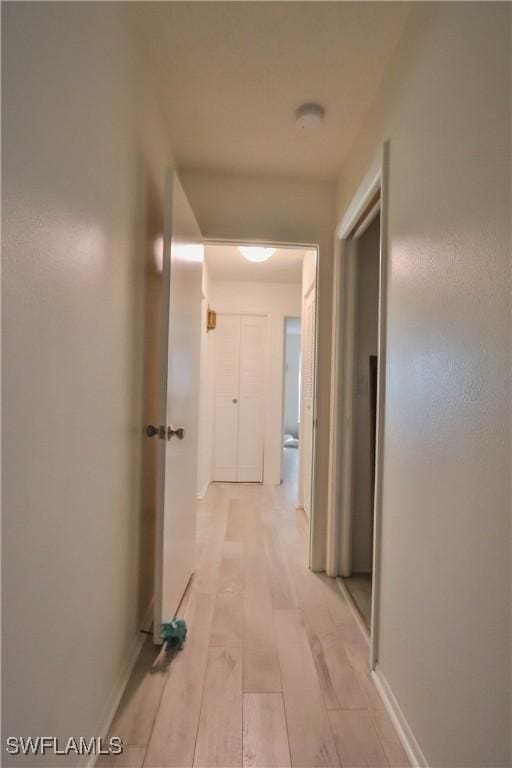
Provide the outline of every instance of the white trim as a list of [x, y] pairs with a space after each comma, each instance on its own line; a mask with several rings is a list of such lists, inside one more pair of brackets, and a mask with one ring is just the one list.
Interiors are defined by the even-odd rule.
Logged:
[[197, 492], [196, 497], [197, 500], [201, 500], [205, 498], [207, 492], [211, 482], [211, 480], [207, 480], [202, 489]]
[[[104, 740], [106, 739], [119, 706], [121, 700], [140, 654], [144, 643], [147, 637], [145, 633], [139, 631], [135, 637], [127, 657], [116, 684], [114, 685], [95, 732]], [[100, 756], [98, 755], [84, 756], [84, 758], [79, 764], [85, 768], [94, 768]], [[145, 628], [151, 624], [153, 613], [153, 600], [151, 600], [142, 622], [142, 627]]]
[[353, 238], [356, 239], [360, 238], [366, 231], [370, 225], [379, 213], [381, 209], [380, 198], [369, 211], [366, 216], [363, 222], [359, 226], [353, 234]]
[[353, 198], [336, 230], [336, 239], [344, 239], [348, 237], [358, 219], [362, 212], [381, 185], [382, 165], [382, 154], [379, 152], [372, 163], [370, 168]]
[[394, 726], [401, 743], [413, 768], [430, 768], [427, 760], [401, 708], [396, 699], [390, 686], [379, 665], [371, 672], [372, 679], [376, 687]]
[[299, 250], [313, 250], [318, 251], [320, 245], [312, 243], [302, 243], [284, 242], [276, 240], [267, 240], [259, 238], [202, 238], [202, 245], [232, 245], [237, 246], [241, 245], [268, 246], [273, 246], [280, 249]]

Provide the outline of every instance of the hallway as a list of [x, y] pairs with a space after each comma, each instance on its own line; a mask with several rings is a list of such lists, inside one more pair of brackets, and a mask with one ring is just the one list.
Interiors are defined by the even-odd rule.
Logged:
[[170, 661], [147, 640], [110, 732], [124, 740], [125, 755], [105, 759], [99, 765], [135, 768], [258, 766], [264, 768], [339, 766], [355, 768], [359, 766], [408, 766], [407, 759], [368, 673], [368, 647], [333, 579], [311, 573], [306, 567], [307, 529], [304, 515], [287, 500], [286, 487], [212, 484], [204, 501], [199, 503], [198, 567], [179, 613], [187, 619], [189, 633], [185, 648]]

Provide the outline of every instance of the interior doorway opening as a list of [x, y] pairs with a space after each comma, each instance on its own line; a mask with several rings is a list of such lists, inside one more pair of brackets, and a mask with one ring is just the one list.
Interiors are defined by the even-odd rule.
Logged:
[[353, 240], [353, 331], [353, 374], [351, 384], [352, 391], [350, 399], [350, 422], [352, 426], [351, 477], [352, 491], [350, 501], [350, 552], [343, 572], [344, 582], [369, 631], [371, 627], [371, 612], [373, 577], [374, 510], [377, 400], [380, 245], [380, 213], [376, 211], [370, 221], [366, 219], [364, 228], [355, 233]]
[[299, 456], [299, 448], [301, 412], [300, 406], [301, 390], [301, 342], [302, 338], [301, 329], [301, 317], [286, 317], [284, 335], [285, 343], [283, 381], [283, 435], [282, 458], [282, 481], [288, 495], [298, 504]]
[[[370, 648], [370, 669], [375, 670], [378, 660], [380, 591], [381, 585], [382, 489], [386, 386], [387, 311], [387, 240], [389, 165], [389, 143], [385, 142], [361, 183], [336, 230], [336, 253], [333, 278], [334, 288], [331, 381], [331, 404], [328, 497], [327, 574], [338, 577], [339, 587], [349, 601], [360, 624], [368, 636]], [[370, 303], [377, 315], [377, 354], [366, 348], [367, 361], [363, 359], [366, 382], [359, 379], [360, 388], [366, 391], [366, 425], [367, 447], [365, 451], [367, 466], [365, 489], [370, 491], [371, 512], [364, 541], [371, 546], [371, 579], [366, 573], [365, 582], [371, 582], [371, 591], [364, 582], [353, 586], [351, 595], [346, 579], [354, 576], [353, 557], [354, 490], [355, 432], [357, 418], [354, 414], [355, 391], [359, 385], [356, 373], [357, 331], [357, 260], [364, 244], [362, 238], [375, 220], [374, 231], [366, 235], [371, 241], [370, 249], [378, 261], [378, 297], [375, 303], [375, 291]], [[357, 605], [357, 597], [366, 601], [364, 608]]]
[[214, 241], [205, 241], [205, 257], [203, 271], [203, 323], [201, 353], [197, 496], [203, 499], [210, 483], [260, 483], [266, 485], [284, 484], [288, 499], [311, 519], [313, 511], [316, 393], [316, 315], [317, 247], [303, 245]]

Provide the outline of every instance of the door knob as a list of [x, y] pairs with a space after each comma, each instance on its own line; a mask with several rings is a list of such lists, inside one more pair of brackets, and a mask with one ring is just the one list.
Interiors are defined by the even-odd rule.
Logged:
[[145, 432], [146, 436], [150, 438], [158, 435], [161, 440], [165, 437], [165, 428], [162, 426], [157, 427], [150, 424], [145, 428]]
[[185, 432], [184, 428], [179, 428], [175, 429], [171, 426], [167, 426], [167, 439], [169, 440], [174, 436], [176, 436], [179, 440], [183, 440], [184, 436], [185, 436]]

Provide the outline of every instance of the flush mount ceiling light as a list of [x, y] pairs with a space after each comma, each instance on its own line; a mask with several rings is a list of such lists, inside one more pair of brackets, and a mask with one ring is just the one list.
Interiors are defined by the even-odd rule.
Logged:
[[298, 107], [296, 111], [296, 123], [297, 127], [303, 130], [309, 130], [317, 128], [321, 125], [325, 117], [325, 109], [322, 105], [313, 102], [309, 102]]
[[239, 250], [244, 257], [249, 261], [257, 263], [267, 261], [275, 252], [275, 248], [256, 246], [240, 246]]

